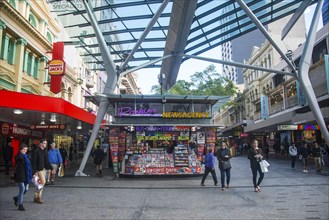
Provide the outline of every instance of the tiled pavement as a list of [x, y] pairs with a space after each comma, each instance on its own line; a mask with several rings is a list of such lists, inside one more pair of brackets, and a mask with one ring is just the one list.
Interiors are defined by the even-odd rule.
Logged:
[[[0, 219], [288, 219], [329, 219], [329, 170], [327, 166], [321, 174], [315, 173], [314, 165], [310, 165], [310, 173], [303, 173], [300, 160], [294, 169], [290, 169], [290, 160], [271, 157], [268, 161], [271, 165], [269, 171], [265, 176], [262, 186], [262, 192], [256, 194], [253, 190], [249, 162], [245, 156], [232, 157], [232, 177], [231, 182], [232, 188], [223, 192], [218, 186], [214, 187], [211, 175], [206, 179], [206, 187], [200, 187], [201, 177], [153, 178], [116, 178], [110, 169], [104, 169], [104, 177], [95, 176], [95, 169], [90, 160], [87, 164], [84, 173], [91, 175], [87, 177], [74, 177], [78, 164], [71, 164], [65, 177], [56, 179], [55, 185], [45, 187], [43, 199], [45, 203], [40, 205], [33, 202], [34, 185], [26, 195], [24, 204], [26, 211], [18, 211], [14, 205], [12, 198], [18, 191], [17, 186], [4, 174], [0, 172]], [[216, 176], [220, 177], [218, 170]]]

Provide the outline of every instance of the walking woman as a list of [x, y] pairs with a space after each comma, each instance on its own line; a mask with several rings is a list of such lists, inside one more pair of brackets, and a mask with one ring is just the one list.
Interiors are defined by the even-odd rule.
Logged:
[[23, 206], [23, 195], [28, 191], [29, 185], [32, 179], [32, 170], [30, 162], [26, 153], [28, 149], [27, 145], [23, 144], [19, 147], [19, 151], [15, 158], [16, 163], [16, 167], [15, 171], [14, 180], [18, 183], [19, 191], [18, 195], [14, 197], [13, 198], [16, 207], [17, 206], [18, 206], [18, 210], [23, 211], [25, 211], [25, 208]]
[[[263, 158], [261, 149], [259, 148], [258, 147], [258, 142], [257, 140], [253, 140], [252, 142], [252, 146], [249, 151], [248, 154], [248, 159], [250, 160], [250, 164], [252, 172], [253, 178], [253, 183], [255, 191], [256, 192], [260, 192], [261, 190], [260, 185], [264, 177], [264, 173], [261, 170], [260, 164], [259, 163], [262, 159]], [[259, 177], [257, 182], [256, 183], [257, 177], [257, 172], [259, 173]]]
[[230, 151], [227, 147], [227, 144], [224, 142], [221, 143], [221, 148], [218, 149], [217, 154], [217, 158], [219, 162], [219, 166], [221, 177], [221, 183], [222, 191], [225, 191], [225, 174], [226, 176], [226, 187], [229, 188], [230, 188], [230, 180], [231, 172], [230, 174], [231, 168], [230, 160], [231, 158]]
[[214, 165], [215, 163], [215, 157], [214, 157], [212, 149], [210, 148], [208, 153], [205, 156], [205, 171], [201, 182], [201, 186], [205, 186], [204, 182], [207, 177], [209, 173], [210, 172], [211, 172], [214, 182], [215, 187], [218, 183], [217, 177], [216, 174]]

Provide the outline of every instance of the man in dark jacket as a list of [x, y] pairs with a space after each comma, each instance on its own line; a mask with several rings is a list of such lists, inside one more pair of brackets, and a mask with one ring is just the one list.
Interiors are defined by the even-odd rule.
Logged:
[[105, 156], [104, 152], [100, 147], [100, 145], [98, 145], [96, 150], [93, 152], [94, 158], [94, 163], [96, 166], [96, 175], [102, 175], [102, 161], [103, 161]]
[[4, 152], [5, 168], [5, 174], [8, 175], [9, 175], [9, 170], [12, 165], [13, 154], [13, 150], [11, 142], [10, 142], [6, 148], [5, 147]]
[[46, 181], [45, 179], [45, 175], [46, 169], [52, 169], [48, 159], [48, 154], [46, 149], [47, 147], [47, 141], [44, 139], [42, 139], [39, 144], [38, 148], [33, 151], [31, 161], [32, 167], [32, 171], [33, 175], [37, 175], [39, 178], [43, 186], [41, 189], [37, 189], [35, 193], [34, 202], [39, 203], [39, 204], [43, 203], [42, 198], [41, 199], [44, 186]]

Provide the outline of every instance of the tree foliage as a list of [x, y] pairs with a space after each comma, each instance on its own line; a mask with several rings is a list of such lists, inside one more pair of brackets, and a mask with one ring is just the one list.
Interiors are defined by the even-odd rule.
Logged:
[[[180, 95], [202, 95], [225, 96], [231, 96], [236, 93], [237, 89], [233, 82], [223, 77], [218, 73], [217, 73], [214, 65], [211, 65], [201, 72], [197, 72], [190, 76], [191, 81], [189, 82], [182, 80], [178, 80], [175, 85], [170, 88], [165, 94]], [[161, 94], [160, 85], [153, 85], [151, 91], [154, 94]]]

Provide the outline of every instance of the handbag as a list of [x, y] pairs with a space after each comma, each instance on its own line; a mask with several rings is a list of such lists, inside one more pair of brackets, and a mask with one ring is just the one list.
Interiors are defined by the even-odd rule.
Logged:
[[226, 161], [223, 161], [222, 164], [223, 169], [226, 170], [231, 168], [230, 160]]

